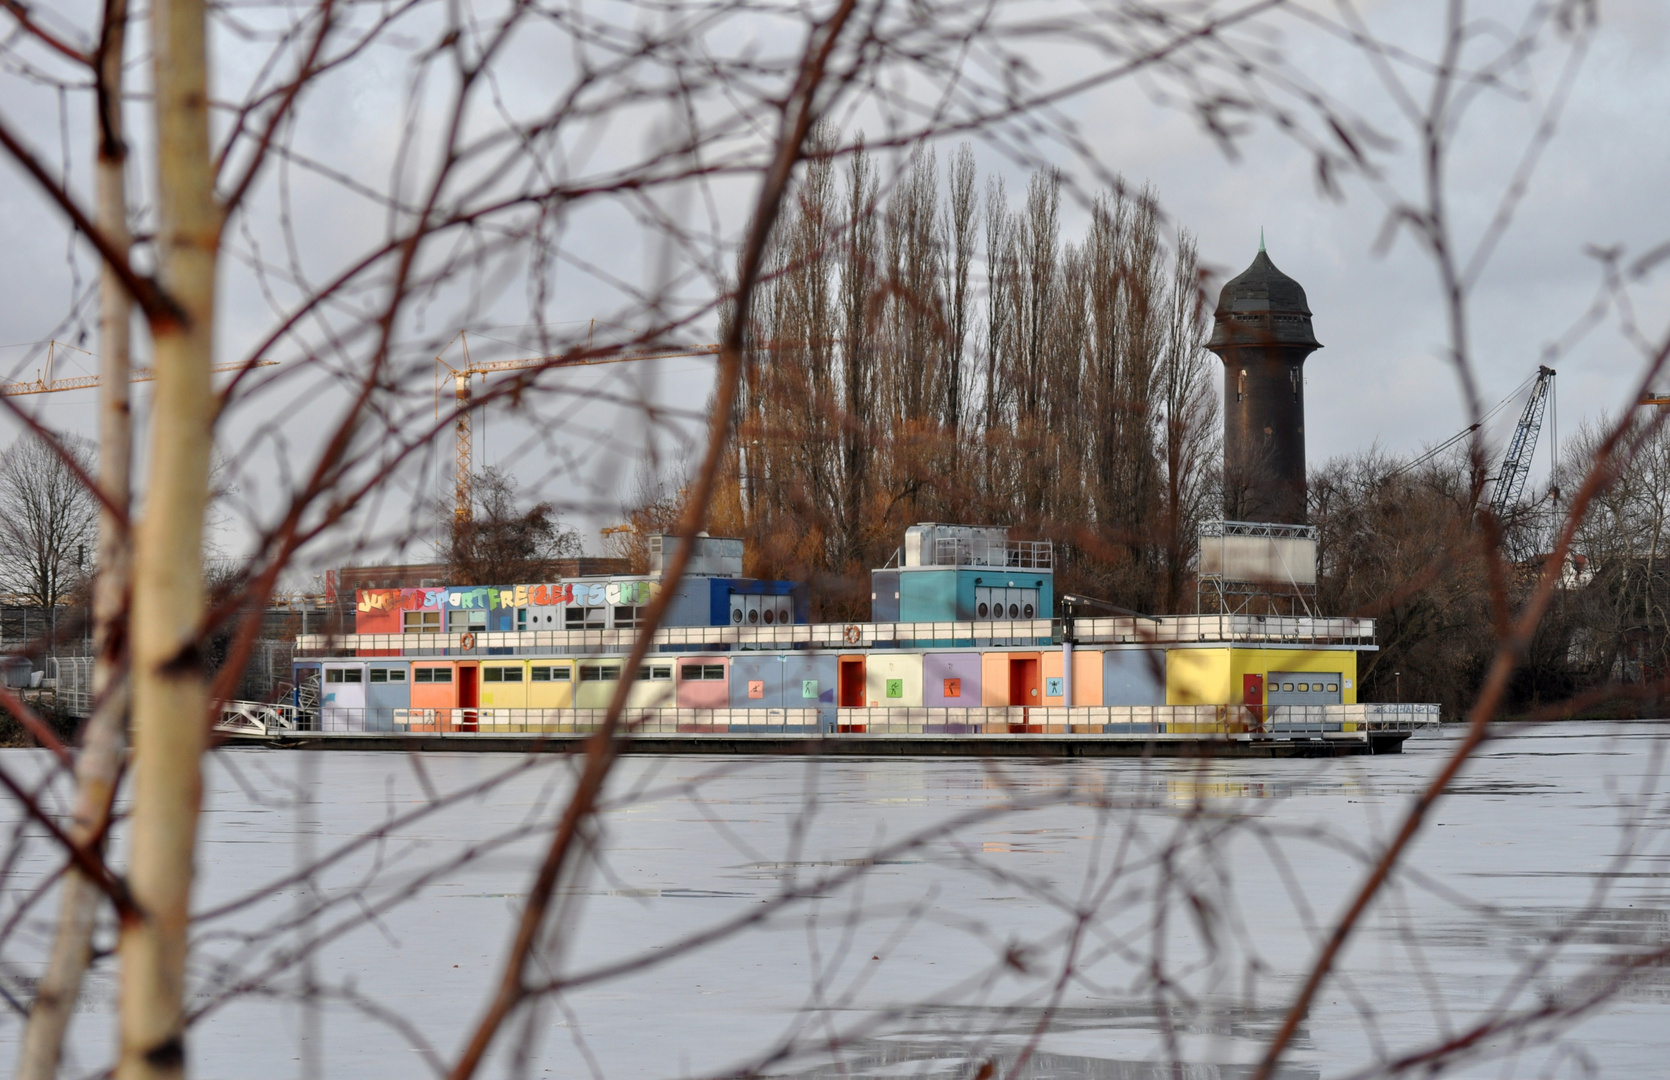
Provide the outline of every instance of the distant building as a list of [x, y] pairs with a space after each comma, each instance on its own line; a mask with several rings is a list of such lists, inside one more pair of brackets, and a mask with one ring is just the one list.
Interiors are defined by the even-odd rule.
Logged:
[[1230, 521], [1304, 525], [1307, 521], [1307, 501], [1303, 363], [1310, 353], [1321, 347], [1314, 334], [1311, 314], [1302, 286], [1276, 268], [1260, 242], [1260, 250], [1247, 270], [1224, 285], [1214, 317], [1216, 327], [1208, 345], [1224, 362], [1224, 515]]

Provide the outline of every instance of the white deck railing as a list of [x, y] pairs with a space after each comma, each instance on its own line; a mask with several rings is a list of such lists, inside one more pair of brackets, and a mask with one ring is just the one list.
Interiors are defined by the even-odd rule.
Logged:
[[[1437, 704], [1362, 704], [1276, 707], [1267, 718], [1243, 706], [1161, 706], [921, 708], [827, 708], [627, 709], [626, 717], [632, 733], [644, 735], [755, 733], [1006, 735], [1112, 735], [1149, 738], [1363, 736], [1373, 732], [1411, 731], [1439, 723]], [[369, 709], [327, 706], [302, 719], [301, 728], [329, 733], [450, 734], [572, 734], [596, 731], [606, 719], [607, 709]]]
[[[1050, 641], [1053, 631], [1051, 619], [1031, 620], [669, 627], [656, 631], [655, 646], [708, 646], [732, 649], [821, 649], [830, 651], [919, 646], [933, 643], [948, 646], [998, 643], [1028, 645]], [[1373, 644], [1376, 623], [1372, 619], [1210, 615], [1149, 618], [1118, 617], [1073, 620], [1074, 638], [1081, 645], [1109, 644], [1310, 643]], [[311, 653], [371, 651], [476, 653], [505, 648], [519, 653], [590, 654], [628, 651], [636, 639], [636, 629], [600, 630], [402, 634], [305, 635], [297, 638], [296, 651]]]

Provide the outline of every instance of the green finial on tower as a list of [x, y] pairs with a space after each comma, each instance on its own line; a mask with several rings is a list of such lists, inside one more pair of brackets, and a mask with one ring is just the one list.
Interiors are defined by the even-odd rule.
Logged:
[[1260, 243], [1259, 250], [1262, 254], [1266, 251], [1265, 244], [1264, 229], [1261, 225], [1260, 236]]

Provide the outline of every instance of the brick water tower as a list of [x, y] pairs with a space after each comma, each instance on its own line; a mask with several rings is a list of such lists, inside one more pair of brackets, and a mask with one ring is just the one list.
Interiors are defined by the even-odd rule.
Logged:
[[1260, 248], [1250, 267], [1223, 287], [1214, 317], [1216, 327], [1208, 345], [1224, 362], [1224, 515], [1230, 521], [1301, 525], [1307, 522], [1307, 502], [1303, 364], [1308, 355], [1321, 346], [1313, 333], [1311, 313], [1302, 286], [1276, 268], [1266, 252], [1261, 238]]

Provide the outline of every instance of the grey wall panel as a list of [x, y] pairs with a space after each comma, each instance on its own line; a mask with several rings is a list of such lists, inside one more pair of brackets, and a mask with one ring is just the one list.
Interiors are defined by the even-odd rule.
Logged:
[[[732, 708], [782, 708], [784, 704], [783, 682], [785, 662], [779, 655], [757, 656], [739, 655], [732, 658], [730, 672], [730, 699]], [[753, 698], [750, 694], [750, 684], [758, 682], [763, 696]], [[796, 697], [798, 701], [800, 683], [796, 681]]]
[[1103, 705], [1164, 705], [1166, 700], [1164, 651], [1158, 650], [1127, 649], [1109, 649], [1104, 653], [1103, 688]]
[[[834, 655], [789, 654], [783, 658], [783, 708], [818, 708], [821, 719], [827, 727], [832, 727], [837, 720], [838, 657]], [[812, 696], [808, 696], [808, 691], [816, 691]]]
[[708, 577], [686, 577], [681, 580], [669, 606], [662, 625], [669, 626], [709, 626], [712, 620], [711, 605], [711, 587]]
[[366, 690], [367, 706], [367, 730], [393, 730], [393, 710], [410, 708], [410, 663], [391, 659], [370, 659], [367, 663], [367, 679], [376, 670], [397, 671], [405, 677], [400, 682], [382, 682], [368, 681]]

